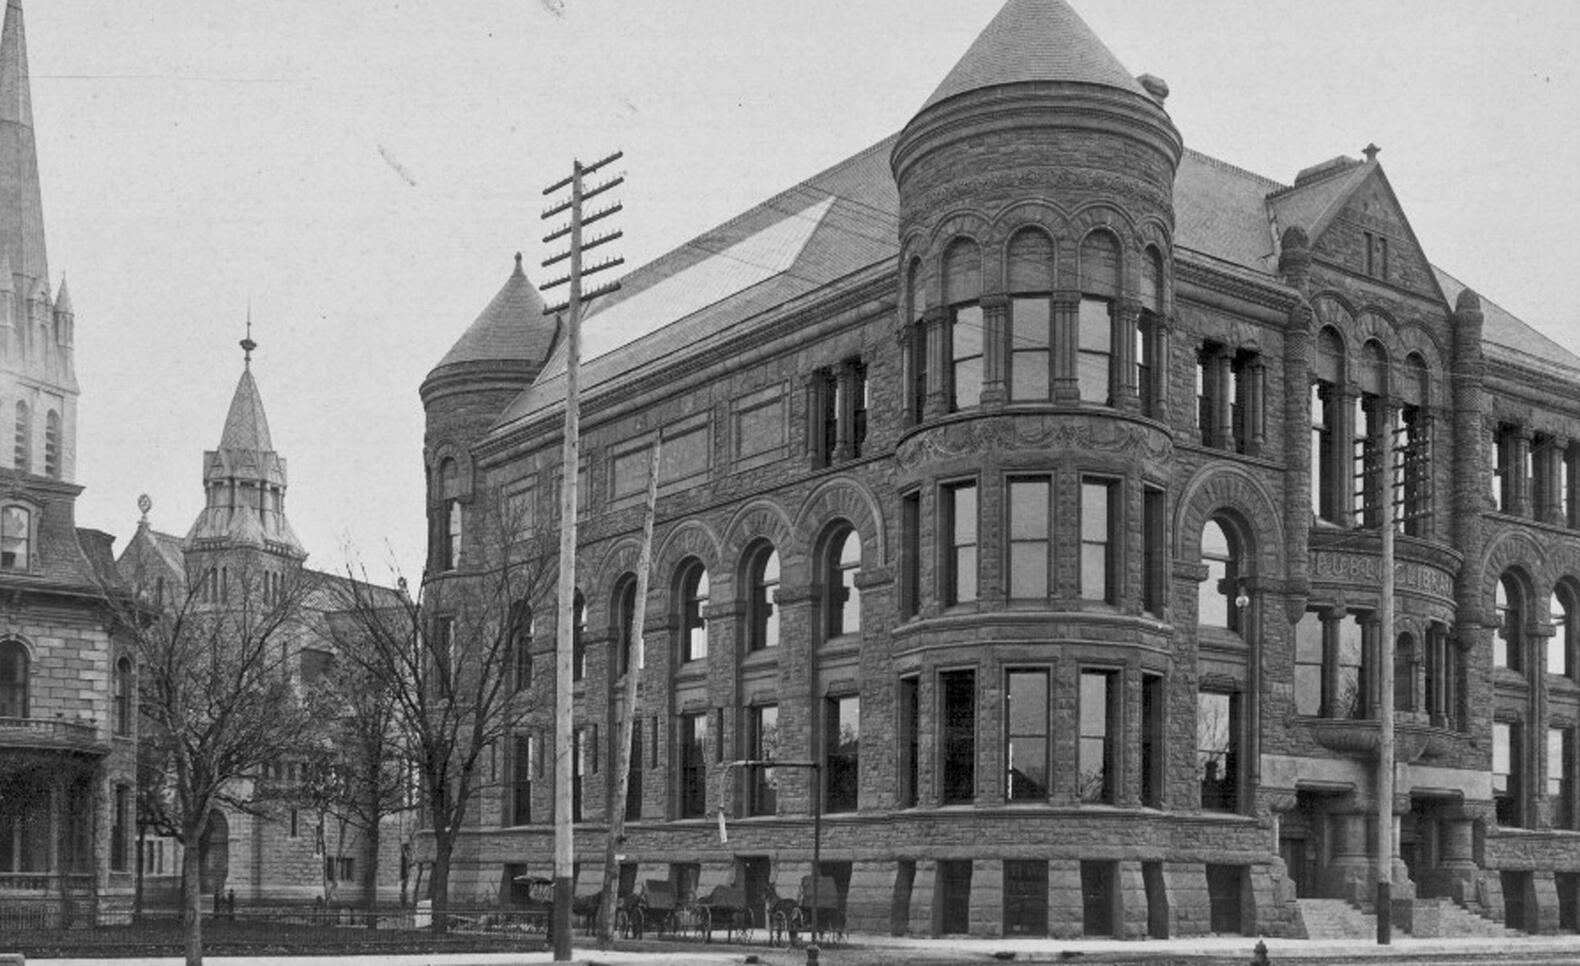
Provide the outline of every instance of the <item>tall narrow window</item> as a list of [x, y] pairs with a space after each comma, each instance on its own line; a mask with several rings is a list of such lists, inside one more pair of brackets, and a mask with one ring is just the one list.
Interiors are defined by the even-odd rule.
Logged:
[[1403, 443], [1397, 481], [1400, 489], [1403, 532], [1410, 536], [1423, 537], [1427, 535], [1430, 522], [1430, 436], [1428, 415], [1424, 406], [1417, 404], [1406, 404], [1401, 411]]
[[0, 507], [0, 570], [27, 570], [30, 566], [30, 530], [31, 516], [29, 510], [16, 506]]
[[921, 570], [920, 492], [912, 491], [901, 495], [901, 573], [900, 600], [902, 617], [915, 617], [920, 611]]
[[629, 821], [640, 820], [642, 811], [644, 764], [642, 718], [635, 718], [632, 722], [627, 789], [625, 805], [625, 818]]
[[440, 494], [438, 534], [439, 540], [438, 564], [440, 570], [453, 570], [458, 566], [462, 534], [462, 518], [459, 497], [460, 492], [459, 471], [454, 459], [444, 459], [440, 465], [438, 474]]
[[1161, 367], [1158, 357], [1162, 339], [1162, 321], [1164, 317], [1164, 273], [1161, 253], [1157, 248], [1149, 245], [1143, 255], [1141, 289], [1143, 312], [1139, 315], [1135, 335], [1136, 382], [1141, 414], [1149, 416], [1158, 416], [1159, 408]]
[[132, 691], [132, 664], [128, 658], [122, 657], [116, 661], [114, 677], [114, 710], [114, 732], [118, 735], [126, 736], [132, 734], [132, 716], [133, 712]]
[[857, 809], [859, 798], [859, 754], [860, 740], [859, 699], [853, 695], [826, 699], [825, 703], [824, 748], [825, 813], [853, 811]]
[[706, 751], [709, 734], [709, 715], [705, 712], [683, 714], [680, 719], [681, 788], [680, 801], [680, 818], [703, 817], [706, 813]]
[[1238, 810], [1238, 737], [1237, 704], [1229, 693], [1198, 692], [1198, 701], [1196, 770], [1201, 792], [1202, 809], [1233, 812]]
[[1079, 709], [1078, 793], [1080, 801], [1112, 804], [1115, 800], [1116, 785], [1114, 763], [1114, 704], [1117, 676], [1116, 672], [1083, 670], [1080, 674]]
[[1108, 406], [1112, 401], [1112, 358], [1114, 334], [1114, 301], [1120, 293], [1120, 260], [1118, 242], [1112, 234], [1100, 230], [1089, 233], [1083, 240], [1080, 249], [1080, 270], [1082, 297], [1078, 313], [1077, 356], [1077, 373], [1081, 401]]
[[1549, 798], [1551, 827], [1558, 829], [1573, 829], [1575, 812], [1572, 759], [1573, 755], [1573, 728], [1548, 728], [1547, 755], [1547, 793]]
[[1345, 505], [1339, 496], [1348, 488], [1349, 480], [1339, 480], [1342, 407], [1340, 387], [1343, 383], [1345, 362], [1343, 343], [1333, 329], [1322, 329], [1317, 338], [1316, 367], [1310, 406], [1312, 425], [1310, 480], [1313, 510], [1319, 521], [1338, 524]]
[[1012, 600], [1044, 600], [1049, 596], [1051, 552], [1051, 479], [1047, 477], [1014, 478], [1009, 481], [1009, 595]]
[[829, 465], [836, 455], [838, 446], [840, 414], [842, 407], [840, 384], [837, 374], [833, 369], [820, 370], [817, 376], [818, 388], [817, 396], [820, 415], [820, 443], [821, 465]]
[[532, 823], [531, 793], [532, 781], [532, 765], [534, 754], [532, 735], [516, 735], [513, 740], [511, 800], [511, 810], [508, 824], [515, 826], [526, 825]]
[[1328, 716], [1342, 718], [1366, 718], [1369, 714], [1367, 695], [1368, 683], [1365, 676], [1367, 650], [1365, 630], [1356, 616], [1347, 614], [1334, 622], [1336, 636], [1333, 695]]
[[1505, 667], [1516, 671], [1523, 670], [1525, 614], [1523, 590], [1512, 574], [1505, 574], [1496, 584], [1494, 605], [1498, 623], [1494, 630], [1493, 641], [1493, 663], [1495, 667]]
[[511, 611], [512, 629], [512, 644], [514, 688], [518, 692], [530, 688], [532, 680], [532, 659], [533, 619], [531, 611], [525, 600], [517, 602]]
[[944, 292], [950, 315], [949, 340], [950, 346], [951, 410], [972, 408], [979, 405], [983, 383], [984, 316], [980, 303], [981, 279], [981, 258], [978, 246], [968, 239], [958, 239], [950, 245], [944, 256]]
[[[765, 705], [749, 709], [748, 728], [748, 759], [756, 761], [767, 761], [777, 758], [778, 740], [778, 707], [774, 705]], [[774, 815], [777, 811], [778, 772], [771, 768], [758, 767], [752, 769], [749, 778], [748, 812], [752, 815]]]
[[129, 786], [123, 784], [115, 785], [112, 809], [112, 821], [110, 843], [110, 867], [112, 871], [125, 872], [128, 868], [131, 817], [131, 795]]
[[868, 425], [869, 393], [866, 367], [859, 359], [847, 360], [842, 371], [848, 388], [849, 398], [848, 408], [850, 456], [856, 458], [861, 456]]
[[774, 601], [780, 578], [779, 556], [771, 544], [764, 543], [754, 548], [749, 557], [747, 579], [748, 593], [748, 649], [754, 651], [778, 646], [779, 641], [779, 617]]
[[1522, 752], [1519, 722], [1495, 721], [1493, 725], [1492, 770], [1492, 788], [1497, 823], [1505, 827], [1519, 827], [1523, 825], [1523, 808], [1521, 796], [1522, 777], [1520, 768]]
[[1145, 612], [1159, 618], [1164, 612], [1167, 584], [1168, 548], [1165, 528], [1166, 510], [1166, 496], [1163, 490], [1147, 487], [1143, 491], [1142, 578], [1142, 605]]
[[1166, 716], [1164, 678], [1156, 675], [1142, 675], [1141, 765], [1141, 802], [1143, 806], [1161, 808], [1163, 804], [1165, 735], [1164, 728]]
[[[640, 647], [640, 630], [634, 627], [637, 599], [637, 579], [635, 573], [625, 573], [617, 581], [611, 608], [614, 624], [611, 636], [615, 653], [613, 657], [618, 675], [625, 675], [630, 669], [633, 656], [633, 650]], [[641, 668], [640, 657], [636, 667]]]
[[46, 414], [45, 447], [45, 473], [49, 478], [57, 479], [61, 478], [61, 418], [58, 412], [51, 410]]
[[1574, 585], [1568, 582], [1562, 582], [1555, 586], [1550, 602], [1550, 616], [1553, 633], [1548, 639], [1547, 658], [1547, 672], [1575, 679], [1577, 667], [1577, 638], [1576, 631], [1577, 621], [1580, 617]]
[[908, 317], [910, 325], [908, 346], [909, 382], [907, 389], [907, 412], [912, 422], [920, 422], [925, 414], [929, 375], [929, 357], [928, 336], [925, 315], [924, 277], [920, 260], [913, 260], [909, 270], [908, 291]]
[[919, 801], [919, 739], [920, 683], [917, 677], [906, 677], [898, 682], [898, 727], [899, 783], [897, 796], [899, 808], [915, 807]]
[[1006, 799], [1010, 801], [1041, 801], [1048, 797], [1049, 729], [1049, 700], [1048, 673], [1044, 670], [1013, 669], [1006, 673], [1006, 732], [1005, 751]]
[[29, 691], [30, 661], [27, 648], [18, 641], [0, 641], [0, 718], [29, 718]]
[[586, 640], [586, 605], [584, 595], [577, 590], [573, 598], [572, 619], [573, 658], [572, 678], [577, 681], [585, 679], [586, 674], [587, 655]]
[[1209, 521], [1204, 527], [1201, 542], [1201, 559], [1207, 570], [1207, 577], [1199, 584], [1198, 621], [1199, 626], [1221, 627], [1239, 633], [1239, 613], [1235, 603], [1239, 590], [1240, 552], [1232, 533], [1217, 519]]
[[1443, 626], [1435, 623], [1428, 628], [1426, 637], [1425, 668], [1425, 703], [1432, 725], [1439, 727], [1451, 727], [1454, 716], [1455, 666], [1456, 653]]
[[682, 660], [687, 662], [706, 658], [708, 653], [708, 635], [704, 609], [708, 604], [709, 584], [706, 569], [700, 561], [693, 558], [682, 565], [679, 583], [680, 611], [679, 618], [681, 653]]
[[15, 410], [15, 434], [14, 467], [23, 472], [31, 472], [31, 423], [29, 409], [25, 402], [18, 401]]
[[861, 566], [861, 536], [847, 525], [842, 525], [831, 534], [824, 551], [825, 631], [828, 639], [860, 632], [861, 594], [857, 581]]
[[1511, 513], [1516, 512], [1516, 497], [1518, 485], [1516, 466], [1516, 439], [1517, 431], [1515, 427], [1500, 425], [1495, 434], [1492, 447], [1492, 463], [1493, 467], [1492, 490], [1494, 509], [1501, 512]]
[[1009, 330], [1010, 334], [1009, 369], [1010, 401], [1045, 401], [1051, 398], [1052, 348], [1052, 304], [1054, 251], [1051, 237], [1038, 229], [1024, 229], [1012, 238], [1007, 252], [1010, 299]]
[[975, 732], [976, 721], [975, 676], [973, 670], [941, 672], [939, 677], [942, 735], [940, 762], [940, 771], [942, 776], [941, 799], [944, 804], [966, 804], [974, 800], [976, 757]]
[[1580, 445], [1571, 443], [1564, 453], [1561, 469], [1562, 517], [1565, 524], [1571, 528], [1580, 528]]
[[950, 605], [975, 601], [977, 597], [977, 492], [975, 483], [962, 483], [945, 487], [942, 492], [944, 517], [942, 529], [946, 542], [944, 553], [944, 604]]
[[1116, 598], [1113, 551], [1115, 526], [1114, 499], [1115, 484], [1109, 481], [1085, 479], [1081, 487], [1081, 552], [1080, 583], [1082, 599], [1114, 603]]
[[1325, 623], [1319, 613], [1310, 610], [1301, 617], [1295, 628], [1296, 649], [1294, 675], [1294, 696], [1297, 715], [1319, 716], [1323, 711], [1325, 651]]
[[1383, 398], [1388, 388], [1386, 358], [1379, 344], [1374, 339], [1363, 346], [1358, 369], [1361, 391], [1355, 402], [1352, 475], [1354, 491], [1353, 500], [1354, 519], [1357, 526], [1376, 529], [1383, 525], [1383, 504], [1387, 494], [1385, 484], [1388, 461], [1385, 457], [1391, 443], [1390, 415]]

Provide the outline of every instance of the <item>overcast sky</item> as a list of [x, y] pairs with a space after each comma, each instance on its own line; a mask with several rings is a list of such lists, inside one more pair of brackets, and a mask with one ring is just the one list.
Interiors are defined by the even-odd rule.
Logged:
[[[318, 567], [335, 570], [358, 558], [378, 577], [393, 562], [415, 579], [422, 567], [421, 380], [505, 281], [518, 249], [539, 282], [541, 189], [583, 162], [623, 148], [624, 256], [636, 266], [901, 128], [999, 8], [999, 0], [455, 0], [438, 4], [387, 0], [27, 0], [30, 63], [52, 278], [68, 277], [77, 318], [79, 523], [130, 538], [140, 492], [152, 496], [154, 526], [183, 535], [201, 506], [201, 452], [216, 445], [241, 366], [240, 340], [250, 299], [258, 348], [253, 365], [278, 451], [289, 460], [288, 515]], [[1161, 75], [1173, 89], [1167, 105], [1188, 146], [1288, 184], [1300, 168], [1377, 143], [1389, 177], [1430, 259], [1571, 349], [1580, 351], [1574, 240], [1580, 239], [1580, 82], [1571, 45], [1580, 34], [1580, 2], [1076, 0], [1076, 8], [1130, 71]]]

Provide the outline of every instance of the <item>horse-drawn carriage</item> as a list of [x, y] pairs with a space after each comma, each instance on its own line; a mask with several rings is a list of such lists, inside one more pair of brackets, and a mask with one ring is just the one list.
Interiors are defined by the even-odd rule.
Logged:
[[813, 941], [843, 941], [846, 937], [844, 911], [839, 898], [839, 888], [831, 876], [818, 876], [815, 897], [813, 887], [813, 875], [802, 876], [797, 899], [780, 898], [771, 885], [767, 896], [768, 930], [770, 944], [775, 946], [798, 945], [803, 935], [811, 933], [814, 921], [818, 935], [812, 937]]

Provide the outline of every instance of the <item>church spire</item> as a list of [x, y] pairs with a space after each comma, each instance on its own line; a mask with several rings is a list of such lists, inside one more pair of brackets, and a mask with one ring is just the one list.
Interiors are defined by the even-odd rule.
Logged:
[[12, 270], [35, 283], [48, 278], [41, 197], [34, 137], [22, 0], [8, 0], [0, 36], [0, 246], [10, 261]]

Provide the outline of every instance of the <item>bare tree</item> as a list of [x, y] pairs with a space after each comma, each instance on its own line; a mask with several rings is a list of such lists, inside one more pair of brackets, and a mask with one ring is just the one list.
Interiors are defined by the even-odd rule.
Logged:
[[337, 635], [337, 654], [357, 661], [392, 697], [401, 733], [417, 775], [434, 843], [434, 859], [429, 884], [434, 931], [446, 930], [450, 868], [454, 847], [482, 781], [480, 767], [495, 744], [508, 739], [527, 711], [526, 694], [518, 694], [517, 643], [531, 626], [533, 613], [546, 613], [555, 588], [556, 562], [551, 543], [526, 526], [526, 508], [496, 494], [477, 503], [470, 557], [454, 573], [429, 584], [416, 600], [404, 595], [393, 605], [373, 592], [365, 578], [342, 582], [346, 598], [340, 605], [355, 626]]
[[136, 645], [144, 762], [139, 772], [156, 785], [143, 790], [140, 808], [146, 822], [168, 833], [182, 845], [182, 902], [186, 931], [186, 962], [194, 966], [202, 962], [200, 862], [211, 815], [219, 806], [253, 810], [252, 782], [266, 765], [299, 751], [313, 724], [298, 695], [292, 672], [292, 647], [307, 630], [301, 605], [311, 586], [299, 567], [290, 566], [284, 574], [270, 574], [243, 559], [227, 561], [220, 583], [210, 570], [189, 572], [188, 589], [166, 603], [135, 587], [131, 599], [107, 593], [105, 598]]

